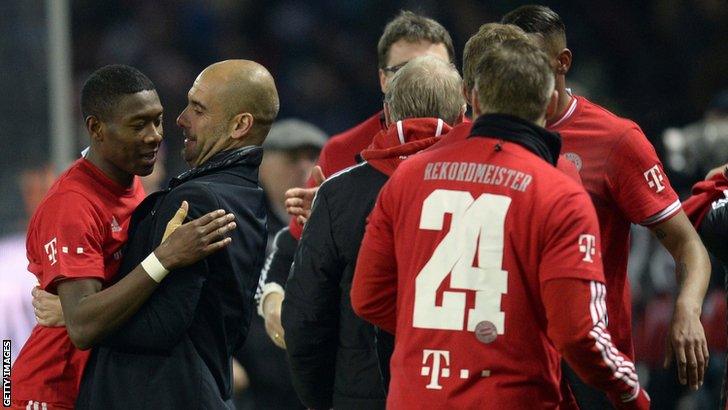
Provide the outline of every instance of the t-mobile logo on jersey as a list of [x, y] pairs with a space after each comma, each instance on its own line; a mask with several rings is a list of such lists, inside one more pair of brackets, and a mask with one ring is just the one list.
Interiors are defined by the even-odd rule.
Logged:
[[[446, 378], [450, 376], [450, 370], [448, 366], [450, 359], [450, 351], [423, 349], [423, 355], [421, 373], [422, 376], [430, 376], [430, 381], [426, 388], [429, 389], [442, 389], [442, 387], [439, 383], [439, 378], [442, 377]], [[432, 356], [432, 365], [431, 367], [427, 365], [428, 359]], [[444, 365], [440, 363], [444, 357]]]
[[57, 242], [57, 238], [54, 237], [53, 239], [44, 245], [45, 252], [47, 253], [49, 261], [51, 266], [57, 263], [57, 248], [56, 246]]
[[663, 176], [657, 164], [651, 168], [643, 173], [644, 176], [650, 188], [655, 188], [657, 193], [661, 192], [666, 187], [662, 184]]
[[596, 239], [594, 235], [588, 234], [583, 234], [579, 236], [578, 242], [579, 246], [579, 251], [584, 254], [583, 261], [593, 263], [592, 255], [595, 255], [596, 249]]

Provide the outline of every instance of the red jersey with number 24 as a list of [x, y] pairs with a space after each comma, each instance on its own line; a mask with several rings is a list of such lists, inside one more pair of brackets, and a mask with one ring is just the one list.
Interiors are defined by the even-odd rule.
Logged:
[[[597, 218], [585, 189], [564, 173], [518, 144], [473, 136], [415, 156], [402, 163], [383, 188], [370, 218], [360, 252], [352, 292], [352, 305], [361, 316], [395, 335], [395, 347], [391, 362], [391, 379], [387, 407], [394, 409], [426, 408], [503, 409], [558, 408], [560, 401], [560, 356], [548, 335], [547, 306], [558, 311], [563, 304], [571, 304], [568, 310], [579, 309], [578, 319], [569, 319], [585, 330], [576, 353], [584, 367], [598, 375], [601, 386], [615, 394], [637, 395], [639, 388], [633, 365], [611, 347], [604, 329], [603, 286]], [[582, 284], [583, 303], [577, 306], [569, 301], [547, 304], [543, 292], [551, 281]], [[607, 358], [620, 365], [622, 373], [608, 365]], [[390, 301], [396, 299], [396, 310]]]
[[[37, 277], [41, 288], [53, 293], [59, 280], [95, 278], [106, 284], [115, 275], [121, 260], [121, 249], [127, 239], [127, 232], [132, 212], [145, 196], [140, 180], [137, 176], [130, 187], [124, 187], [110, 179], [99, 169], [86, 159], [78, 159], [54, 184], [34, 214], [29, 225], [26, 247], [30, 271]], [[75, 404], [79, 385], [90, 352], [78, 350], [70, 340], [65, 327], [45, 327], [36, 325], [18, 357], [12, 370], [13, 400], [30, 400], [71, 407]]]

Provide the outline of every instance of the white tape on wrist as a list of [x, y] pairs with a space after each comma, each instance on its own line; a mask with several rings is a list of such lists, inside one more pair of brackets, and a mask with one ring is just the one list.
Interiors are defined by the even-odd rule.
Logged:
[[153, 252], [141, 262], [141, 266], [145, 271], [155, 282], [160, 283], [169, 272], [161, 263]]

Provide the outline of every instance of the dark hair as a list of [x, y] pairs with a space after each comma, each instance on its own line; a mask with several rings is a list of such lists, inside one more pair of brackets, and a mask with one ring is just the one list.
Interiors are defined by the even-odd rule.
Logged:
[[151, 80], [137, 69], [126, 65], [107, 65], [93, 72], [85, 82], [81, 92], [81, 109], [84, 119], [93, 116], [101, 119], [108, 115], [120, 97], [148, 90], [156, 90]]
[[409, 42], [429, 41], [434, 44], [443, 43], [446, 48], [451, 62], [455, 63], [455, 56], [454, 49], [451, 37], [447, 30], [438, 22], [430, 18], [406, 10], [402, 10], [399, 15], [387, 24], [382, 35], [379, 40], [377, 48], [378, 56], [378, 67], [383, 68], [387, 66], [388, 55], [392, 44], [400, 40], [404, 39]]
[[564, 23], [558, 14], [549, 7], [540, 5], [524, 5], [508, 13], [501, 19], [501, 23], [517, 25], [527, 33], [541, 34], [546, 42], [551, 52], [558, 52], [557, 48], [561, 48], [566, 47], [566, 31]]

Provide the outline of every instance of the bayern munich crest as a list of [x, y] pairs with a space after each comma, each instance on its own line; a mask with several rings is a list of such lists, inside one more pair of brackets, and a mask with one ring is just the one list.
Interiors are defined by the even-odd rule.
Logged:
[[582, 161], [581, 157], [577, 154], [573, 152], [568, 152], [563, 155], [568, 159], [568, 160], [574, 164], [578, 171], [581, 171], [582, 167]]

